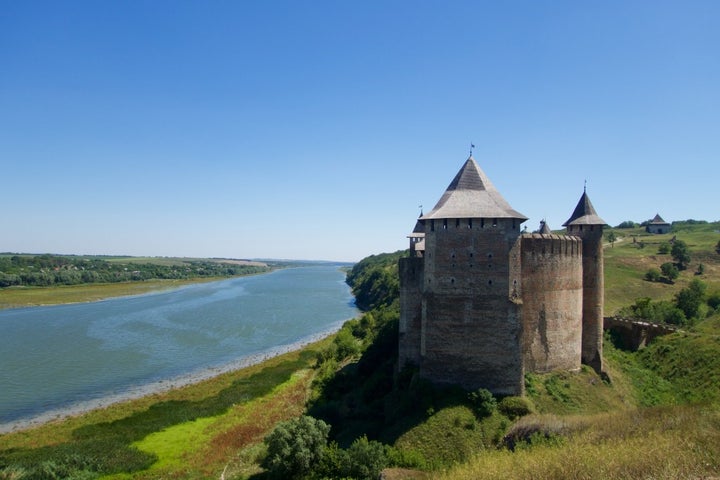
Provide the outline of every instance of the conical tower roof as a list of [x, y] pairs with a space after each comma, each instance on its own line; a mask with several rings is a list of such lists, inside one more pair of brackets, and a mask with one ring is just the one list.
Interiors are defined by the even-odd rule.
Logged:
[[408, 237], [409, 238], [421, 238], [425, 237], [425, 229], [423, 224], [420, 219], [418, 219], [412, 232]]
[[547, 223], [544, 219], [540, 222], [540, 226], [539, 233], [542, 234], [552, 234], [552, 232]]
[[584, 191], [572, 215], [562, 226], [581, 225], [604, 225], [607, 223], [599, 217], [596, 212], [585, 190]]
[[509, 204], [500, 194], [471, 156], [467, 160], [448, 187], [446, 191], [432, 210], [421, 218], [423, 220], [449, 218], [514, 218], [523, 221], [528, 220], [525, 216], [513, 209]]

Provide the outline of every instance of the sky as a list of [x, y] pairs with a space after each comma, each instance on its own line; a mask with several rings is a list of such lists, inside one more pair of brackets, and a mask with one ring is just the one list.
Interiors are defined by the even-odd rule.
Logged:
[[219, 1], [0, 1], [0, 252], [158, 256], [312, 259], [356, 261], [368, 255], [403, 249], [421, 208], [431, 210], [470, 153], [512, 207], [527, 216], [530, 231], [544, 218], [554, 230], [569, 218], [585, 186], [598, 214], [611, 226], [626, 220], [641, 222], [659, 213], [667, 221], [691, 219], [720, 220], [720, 1], [562, 1]]

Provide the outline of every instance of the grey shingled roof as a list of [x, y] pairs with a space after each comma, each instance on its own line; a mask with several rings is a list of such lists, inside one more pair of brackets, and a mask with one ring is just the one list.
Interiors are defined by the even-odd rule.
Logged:
[[650, 221], [650, 224], [655, 224], [668, 225], [670, 224], [663, 219], [661, 218], [659, 214], [655, 214], [657, 215]]
[[408, 237], [409, 238], [424, 238], [425, 236], [424, 230], [425, 231], [423, 223], [418, 219], [412, 232]]
[[469, 157], [434, 208], [427, 214], [421, 217], [422, 220], [449, 218], [513, 218], [525, 221], [526, 217], [512, 208], [496, 189], [472, 157]]
[[607, 223], [598, 216], [586, 192], [584, 191], [572, 215], [562, 226], [581, 225], [604, 225]]

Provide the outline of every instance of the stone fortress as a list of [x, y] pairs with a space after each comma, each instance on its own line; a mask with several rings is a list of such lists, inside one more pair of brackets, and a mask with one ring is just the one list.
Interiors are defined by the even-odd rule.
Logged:
[[580, 369], [582, 363], [602, 372], [603, 300], [604, 294], [602, 242], [604, 221], [599, 217], [585, 191], [566, 224], [567, 235], [554, 235], [543, 222], [539, 233], [521, 233], [521, 224], [528, 219], [510, 206], [470, 155], [433, 210], [419, 218], [410, 239], [410, 255], [399, 261], [400, 286], [399, 367], [412, 366], [418, 368], [420, 377], [438, 384], [456, 384], [468, 389], [486, 388], [497, 395], [523, 395], [525, 373]]

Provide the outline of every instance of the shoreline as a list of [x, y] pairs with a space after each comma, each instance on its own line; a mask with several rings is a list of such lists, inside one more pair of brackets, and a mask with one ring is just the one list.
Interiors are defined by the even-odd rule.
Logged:
[[53, 422], [83, 415], [92, 411], [102, 409], [116, 404], [178, 389], [205, 381], [224, 374], [236, 371], [259, 364], [272, 358], [291, 352], [299, 350], [311, 344], [324, 339], [336, 333], [348, 319], [337, 322], [326, 329], [299, 339], [291, 343], [274, 347], [254, 354], [244, 356], [224, 365], [203, 368], [173, 377], [152, 381], [148, 383], [127, 388], [120, 392], [107, 394], [97, 398], [70, 404], [64, 407], [57, 408], [0, 424], [0, 435], [16, 433]]

